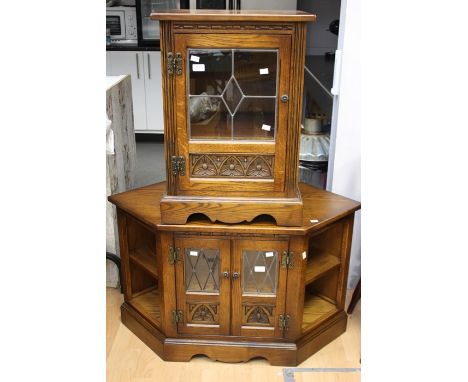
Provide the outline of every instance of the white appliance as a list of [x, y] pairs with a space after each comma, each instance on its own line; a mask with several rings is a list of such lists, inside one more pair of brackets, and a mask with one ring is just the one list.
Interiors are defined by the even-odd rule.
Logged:
[[111, 40], [135, 40], [136, 43], [138, 39], [137, 34], [137, 24], [136, 7], [106, 7], [106, 29], [110, 29]]

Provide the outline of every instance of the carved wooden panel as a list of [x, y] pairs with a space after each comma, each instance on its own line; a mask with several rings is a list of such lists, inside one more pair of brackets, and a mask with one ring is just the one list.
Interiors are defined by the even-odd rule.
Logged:
[[262, 155], [240, 154], [231, 155], [225, 154], [210, 154], [206, 155], [190, 154], [190, 176], [196, 178], [221, 178], [225, 177], [240, 178], [254, 178], [273, 179], [274, 155]]
[[215, 324], [219, 323], [218, 314], [218, 304], [210, 303], [187, 303], [188, 313], [188, 322], [190, 323], [211, 324]]
[[243, 312], [242, 323], [243, 325], [260, 326], [274, 326], [275, 321], [274, 318], [274, 305], [259, 305], [243, 304]]

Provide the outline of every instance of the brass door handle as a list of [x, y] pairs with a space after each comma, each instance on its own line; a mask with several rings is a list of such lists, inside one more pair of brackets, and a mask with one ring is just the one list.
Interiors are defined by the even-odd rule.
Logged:
[[234, 279], [238, 279], [240, 275], [239, 272], [233, 272], [232, 277]]
[[225, 271], [223, 273], [223, 277], [225, 278], [229, 278], [229, 272]]

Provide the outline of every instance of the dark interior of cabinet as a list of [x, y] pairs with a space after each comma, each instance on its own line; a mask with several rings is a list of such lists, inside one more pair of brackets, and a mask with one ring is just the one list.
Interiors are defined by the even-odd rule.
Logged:
[[305, 281], [305, 287], [304, 308], [302, 330], [306, 331], [338, 310], [337, 305], [338, 279], [341, 263], [343, 223], [336, 223], [325, 230], [313, 236], [309, 240], [309, 245]]
[[129, 301], [139, 312], [156, 325], [160, 326], [161, 321], [159, 285], [159, 279], [156, 262], [156, 252], [155, 233], [138, 222], [134, 219], [128, 216], [127, 219], [127, 235], [130, 266], [130, 280], [131, 296]]

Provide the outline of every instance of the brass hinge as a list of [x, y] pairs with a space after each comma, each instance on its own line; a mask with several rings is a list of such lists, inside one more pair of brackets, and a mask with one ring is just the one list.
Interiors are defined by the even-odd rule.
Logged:
[[282, 268], [293, 268], [293, 261], [294, 253], [289, 251], [284, 251], [282, 256], [281, 263]]
[[280, 315], [279, 318], [279, 326], [280, 330], [284, 330], [282, 331], [288, 330], [289, 326], [289, 323], [290, 315]]
[[171, 264], [175, 264], [175, 262], [179, 260], [179, 248], [175, 248], [171, 246], [170, 248], [169, 246], [169, 253], [168, 257], [170, 265]]
[[182, 73], [182, 57], [181, 53], [176, 53], [175, 56], [173, 52], [168, 52], [167, 57], [167, 70], [168, 74], [172, 76], [174, 74], [174, 70], [177, 75], [181, 75]]
[[180, 310], [172, 310], [172, 319], [173, 323], [177, 324], [183, 322], [183, 312]]
[[172, 175], [176, 176], [177, 175], [185, 176], [185, 158], [182, 156], [172, 156], [171, 159], [172, 171]]

